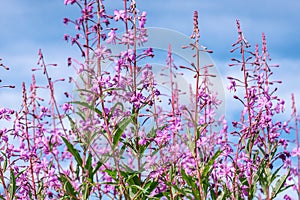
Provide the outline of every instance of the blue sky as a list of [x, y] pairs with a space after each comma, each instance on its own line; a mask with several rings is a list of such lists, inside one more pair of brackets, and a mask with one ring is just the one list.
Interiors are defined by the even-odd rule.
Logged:
[[[196, 0], [183, 1], [177, 0], [157, 0], [153, 1], [137, 1], [139, 9], [147, 11], [148, 15], [147, 26], [173, 29], [189, 36], [192, 30], [193, 11], [198, 10], [202, 44], [215, 51], [212, 57], [223, 78], [238, 70], [227, 67], [231, 57], [229, 51], [237, 36], [235, 20], [240, 18], [243, 31], [252, 45], [260, 43], [262, 31], [266, 34], [269, 50], [274, 63], [278, 64], [282, 67], [275, 71], [275, 75], [283, 81], [281, 95], [288, 98], [291, 92], [296, 93], [296, 99], [300, 99], [300, 89], [298, 85], [298, 77], [300, 73], [300, 36], [300, 28], [298, 24], [300, 20], [300, 2], [296, 0], [291, 0], [287, 3], [280, 1], [264, 0], [266, 1], [255, 0], [248, 3], [236, 0], [230, 0], [226, 1], [220, 0], [211, 1], [207, 0], [200, 1]], [[62, 70], [57, 70], [52, 73], [59, 74], [66, 71], [66, 57], [79, 55], [77, 49], [64, 42], [63, 37], [64, 33], [69, 32], [71, 27], [66, 27], [62, 22], [63, 17], [77, 16], [76, 8], [69, 6], [65, 6], [62, 0], [0, 0], [1, 9], [0, 16], [0, 56], [5, 64], [11, 66], [11, 73], [1, 72], [1, 78], [8, 83], [14, 82], [18, 89], [22, 80], [30, 80], [30, 69], [35, 66], [37, 58], [37, 52], [40, 47], [45, 54], [47, 62], [57, 63]], [[122, 8], [121, 0], [107, 1], [109, 9]], [[1, 96], [10, 94], [6, 91], [1, 91]]]
[[[202, 44], [213, 50], [212, 58], [223, 79], [226, 87], [226, 76], [238, 73], [238, 69], [227, 67], [232, 56], [229, 52], [231, 45], [237, 38], [235, 20], [239, 19], [246, 37], [253, 47], [256, 43], [260, 44], [262, 31], [266, 34], [269, 52], [273, 59], [272, 63], [279, 64], [281, 68], [274, 70], [275, 78], [283, 81], [278, 93], [282, 97], [287, 99], [287, 113], [290, 113], [290, 93], [294, 91], [299, 111], [300, 109], [300, 89], [299, 85], [300, 71], [300, 0], [283, 1], [275, 0], [254, 0], [250, 1], [230, 0], [201, 0], [187, 0], [183, 1], [177, 0], [136, 0], [139, 9], [147, 11], [148, 17], [147, 26], [172, 29], [189, 36], [193, 27], [193, 11], [197, 10], [199, 14], [200, 31]], [[64, 17], [77, 16], [77, 9], [63, 4], [63, 0], [0, 0], [0, 58], [12, 69], [8, 72], [0, 69], [0, 78], [4, 83], [16, 85], [16, 90], [0, 89], [0, 106], [13, 106], [20, 103], [21, 81], [29, 82], [31, 78], [31, 68], [36, 66], [38, 48], [43, 50], [47, 62], [59, 64], [56, 70], [51, 71], [54, 77], [68, 76], [73, 74], [72, 70], [66, 68], [66, 59], [71, 56], [79, 57], [76, 47], [72, 47], [63, 40], [63, 35], [70, 32], [71, 27], [66, 27], [62, 22]], [[106, 0], [112, 13], [114, 8], [122, 8], [122, 0]], [[226, 98], [226, 105], [231, 105], [230, 94]], [[227, 110], [236, 108], [227, 106]], [[68, 86], [62, 85], [61, 90]]]

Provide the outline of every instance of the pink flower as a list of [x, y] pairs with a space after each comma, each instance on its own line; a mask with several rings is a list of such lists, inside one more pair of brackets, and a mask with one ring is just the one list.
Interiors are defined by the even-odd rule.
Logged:
[[73, 108], [72, 104], [68, 103], [64, 103], [66, 104], [63, 104], [62, 108], [65, 112], [69, 111], [72, 111], [73, 109]]
[[100, 48], [95, 49], [95, 51], [94, 51], [96, 56], [99, 57], [103, 58], [107, 57], [111, 54], [111, 50], [106, 48], [105, 46], [101, 46]]
[[300, 156], [300, 148], [294, 148], [292, 151], [292, 155], [293, 157], [298, 156]]
[[116, 35], [115, 30], [111, 30], [108, 34], [108, 37], [106, 41], [108, 44], [113, 43], [111, 44], [116, 44]]
[[115, 17], [114, 15], [114, 20], [117, 21], [121, 19], [122, 20], [126, 19], [125, 18], [125, 11], [123, 10], [115, 10], [114, 13]]
[[146, 21], [146, 17], [147, 13], [144, 11], [143, 11], [139, 18], [139, 28], [144, 28]]

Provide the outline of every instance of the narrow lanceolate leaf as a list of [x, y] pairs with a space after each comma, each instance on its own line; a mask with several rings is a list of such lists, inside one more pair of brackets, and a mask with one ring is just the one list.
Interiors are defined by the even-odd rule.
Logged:
[[131, 117], [126, 117], [128, 118], [124, 118], [117, 126], [114, 132], [113, 143], [113, 147], [114, 149], [117, 145], [120, 139], [122, 134], [125, 130], [128, 125], [132, 120]]
[[182, 194], [186, 197], [184, 198], [187, 198], [191, 200], [194, 199], [189, 195], [188, 195], [186, 191], [182, 188], [179, 188], [178, 185], [170, 183], [165, 183], [170, 187], [171, 187], [176, 191], [178, 192], [176, 193]]
[[80, 186], [83, 187], [83, 200], [88, 200], [90, 196], [92, 189], [92, 184], [89, 182], [85, 182]]
[[83, 163], [82, 159], [78, 151], [79, 150], [76, 150], [72, 144], [64, 137], [62, 137], [63, 140], [66, 145], [68, 150], [74, 157], [79, 166], [83, 167], [82, 166], [82, 162]]
[[90, 152], [89, 154], [86, 162], [85, 169], [88, 170], [88, 174], [90, 179], [91, 179], [92, 182], [93, 180], [93, 176], [92, 161], [92, 156]]
[[205, 166], [205, 167], [202, 173], [202, 177], [206, 177], [211, 168], [215, 161], [219, 156], [221, 153], [221, 152], [222, 151], [218, 150], [213, 157], [209, 160]]
[[102, 162], [98, 161], [95, 167], [94, 168], [93, 173], [92, 171], [93, 175], [94, 176], [103, 164]]
[[146, 184], [144, 188], [147, 190], [146, 194], [149, 195], [150, 195], [152, 191], [156, 188], [159, 183], [153, 180], [151, 181], [150, 181]]
[[272, 199], [273, 199], [281, 192], [288, 188], [289, 187], [284, 188], [284, 185], [290, 173], [290, 171], [289, 169], [287, 174], [283, 176], [278, 180], [277, 181], [274, 188], [273, 187], [272, 195]]
[[192, 193], [195, 199], [200, 199], [200, 194], [198, 190], [198, 187], [193, 179], [193, 177], [185, 173], [186, 172], [182, 169], [181, 168], [181, 173], [183, 180], [185, 180], [187, 184], [191, 187]]
[[6, 154], [5, 154], [2, 152], [1, 151], [2, 154], [5, 158], [3, 165], [2, 169], [3, 167], [3, 172], [5, 172], [7, 168], [8, 160]]
[[102, 117], [102, 113], [99, 109], [94, 106], [87, 103], [85, 102], [76, 101], [72, 102], [69, 102], [75, 104], [80, 105], [91, 110], [95, 112]]
[[73, 119], [68, 115], [66, 115], [71, 125], [71, 129], [74, 131], [75, 131], [76, 125]]
[[[76, 191], [68, 179], [65, 175], [61, 173], [59, 179], [63, 186], [63, 188], [66, 193], [65, 195], [68, 195], [69, 197], [69, 195], [73, 197], [76, 197], [77, 195]], [[69, 198], [67, 199], [75, 200], [75, 198]]]
[[10, 183], [9, 190], [10, 196], [10, 200], [13, 200], [14, 198], [14, 197], [16, 190], [16, 178], [14, 174], [14, 172], [11, 168], [10, 173]]
[[274, 173], [272, 175], [271, 182], [273, 182], [279, 175], [278, 174], [280, 170], [283, 166], [282, 164], [279, 168], [278, 166], [278, 170], [277, 168]]

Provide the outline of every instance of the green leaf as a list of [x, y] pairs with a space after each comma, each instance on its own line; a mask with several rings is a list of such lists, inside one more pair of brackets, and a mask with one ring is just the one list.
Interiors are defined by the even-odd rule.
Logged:
[[83, 162], [81, 157], [78, 151], [79, 150], [76, 150], [72, 144], [64, 137], [62, 137], [63, 140], [66, 145], [68, 150], [74, 157], [78, 164], [78, 165], [82, 167]]
[[214, 155], [206, 164], [204, 169], [202, 173], [202, 177], [207, 177], [207, 175], [215, 161], [219, 156], [221, 153], [221, 152], [219, 149]]
[[83, 188], [83, 200], [88, 200], [92, 189], [92, 184], [89, 182], [85, 182], [82, 184]]
[[158, 183], [159, 182], [155, 181], [152, 180], [150, 181], [146, 184], [144, 188], [147, 190], [146, 193], [146, 194], [150, 195], [153, 190], [157, 187]]
[[[68, 195], [68, 198], [70, 194], [71, 196], [76, 197], [77, 195], [77, 194], [74, 188], [68, 179], [64, 174], [60, 173], [60, 175], [59, 179], [61, 182], [63, 186], [63, 189], [68, 193], [64, 195]], [[71, 198], [71, 200], [76, 200], [75, 198]], [[68, 199], [70, 199], [69, 197]]]
[[184, 170], [185, 169], [181, 169], [181, 173], [183, 180], [185, 180], [187, 183], [191, 188], [193, 194], [195, 198], [196, 199], [200, 199], [200, 195], [198, 189], [198, 187], [193, 179], [193, 177], [190, 177], [192, 176], [186, 174]]
[[93, 173], [94, 176], [103, 164], [102, 162], [98, 161], [92, 173]]
[[259, 135], [258, 132], [255, 132], [254, 136], [251, 136], [253, 137], [249, 139], [246, 147], [246, 153], [249, 155], [252, 151], [253, 150], [249, 148], [251, 147], [250, 145], [252, 144], [252, 148], [253, 148], [254, 141], [258, 138]]
[[85, 117], [83, 113], [80, 112], [76, 112], [77, 115], [84, 121], [85, 121]]
[[138, 185], [131, 185], [127, 187], [133, 189], [132, 192], [133, 190], [133, 194], [137, 194], [135, 196], [135, 199], [142, 194], [141, 193], [141, 192], [145, 194], [146, 192], [146, 190], [140, 186]]
[[45, 194], [43, 192], [44, 186], [44, 182], [42, 181], [41, 180], [38, 184], [38, 189], [37, 193], [40, 197], [40, 198], [45, 196]]
[[[248, 194], [249, 193], [248, 197], [250, 198], [248, 199], [253, 199], [257, 191], [257, 185], [254, 183], [252, 183], [249, 187], [248, 192], [249, 190]], [[249, 186], [249, 183], [248, 184]]]
[[278, 149], [277, 147], [276, 149], [277, 145], [275, 144], [271, 151], [270, 156], [271, 159], [273, 159]]
[[93, 154], [89, 153], [86, 161], [85, 168], [85, 169], [90, 170], [92, 167], [92, 155]]
[[104, 172], [105, 172], [115, 180], [117, 180], [117, 174], [116, 170], [105, 169]]
[[114, 149], [117, 145], [120, 139], [122, 134], [130, 122], [132, 122], [132, 118], [130, 117], [126, 117], [128, 118], [125, 118], [118, 124], [116, 129], [115, 130], [113, 140], [113, 147]]
[[223, 188], [222, 186], [222, 190], [218, 195], [217, 200], [225, 200], [230, 199], [230, 198], [232, 194], [231, 190], [229, 190], [227, 186], [225, 185], [227, 184], [222, 184]]
[[275, 172], [273, 172], [271, 180], [272, 183], [279, 175], [277, 175], [282, 167], [284, 166], [282, 165], [276, 169]]
[[71, 124], [71, 129], [74, 130], [75, 130], [75, 124], [74, 120], [69, 116], [71, 115], [66, 115], [68, 119]]
[[175, 184], [169, 183], [165, 183], [170, 187], [171, 187], [177, 191], [181, 194], [185, 195], [183, 196], [191, 200], [193, 199], [190, 195], [189, 196], [185, 190], [180, 188]]
[[97, 108], [93, 105], [91, 105], [85, 102], [75, 101], [73, 102], [69, 102], [75, 104], [80, 105], [93, 111], [100, 115], [102, 117], [103, 117], [102, 112]]
[[126, 149], [130, 148], [133, 152], [135, 156], [137, 153], [138, 153], [136, 149], [131, 141], [129, 142], [125, 142], [127, 141], [123, 142], [123, 146], [121, 148], [121, 152], [124, 152], [123, 149], [128, 148]]
[[225, 191], [222, 191], [220, 195], [219, 194], [216, 200], [221, 200], [225, 199]]
[[3, 167], [3, 172], [5, 172], [7, 168], [8, 160], [6, 154], [5, 155], [2, 151], [1, 153], [5, 158], [3, 165], [2, 169]]
[[10, 172], [10, 183], [9, 190], [10, 196], [10, 200], [13, 200], [14, 198], [17, 187], [16, 186], [16, 177], [15, 177], [13, 169], [11, 169]]
[[90, 90], [86, 89], [78, 89], [75, 91], [80, 92], [84, 92], [89, 93], [94, 95], [98, 95], [98, 94]]
[[214, 190], [212, 188], [210, 192], [211, 198], [211, 200], [216, 200], [217, 197]]
[[290, 171], [289, 169], [287, 174], [283, 176], [278, 180], [277, 181], [274, 188], [273, 187], [272, 195], [272, 199], [274, 199], [279, 193], [283, 191], [282, 189], [284, 188], [284, 185], [290, 173]]
[[86, 170], [88, 170], [88, 173], [89, 177], [93, 183], [93, 177], [94, 173], [93, 175], [92, 162], [92, 154], [90, 153], [89, 152], [85, 167]]
[[130, 174], [126, 180], [126, 182], [130, 183], [130, 185], [137, 185], [137, 186], [141, 185], [141, 183], [139, 179], [139, 173], [137, 172], [133, 172], [135, 173], [128, 173], [126, 174]]
[[268, 186], [269, 185], [271, 185], [272, 181], [271, 183], [272, 176], [272, 172], [270, 168], [268, 167], [266, 167], [264, 171], [266, 176], [265, 178], [266, 178]]

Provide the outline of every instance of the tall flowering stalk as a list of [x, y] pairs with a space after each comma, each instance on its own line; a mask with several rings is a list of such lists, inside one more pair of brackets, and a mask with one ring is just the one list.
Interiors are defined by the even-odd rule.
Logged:
[[257, 183], [262, 191], [266, 199], [272, 199], [276, 197], [279, 191], [286, 189], [287, 187], [283, 185], [289, 175], [289, 171], [276, 182], [276, 187], [271, 190], [272, 184], [283, 165], [278, 166], [277, 160], [281, 159], [282, 163], [284, 164], [289, 156], [288, 152], [278, 152], [280, 146], [285, 147], [286, 141], [279, 137], [286, 131], [281, 122], [274, 119], [275, 115], [283, 111], [284, 101], [275, 95], [277, 88], [272, 88], [273, 84], [282, 82], [270, 79], [272, 74], [271, 67], [277, 67], [277, 65], [273, 66], [268, 64], [269, 56], [267, 49], [265, 35], [262, 35], [262, 55], [260, 55], [258, 46], [257, 44], [254, 52], [249, 51], [250, 45], [244, 36], [241, 30], [239, 21], [237, 21], [238, 33], [238, 38], [237, 42], [233, 44], [233, 52], [238, 50], [241, 55], [240, 59], [232, 58], [236, 63], [229, 66], [240, 66], [243, 76], [242, 80], [229, 76], [230, 84], [229, 88], [235, 91], [238, 88], [243, 88], [245, 95], [240, 97], [235, 94], [234, 98], [240, 101], [244, 108], [241, 114], [240, 121], [234, 121], [232, 126], [238, 130], [231, 133], [237, 137], [238, 142], [235, 148], [235, 157], [233, 161], [234, 168], [233, 190], [235, 195], [231, 198], [238, 198], [245, 197], [253, 199], [257, 192]]
[[300, 176], [299, 172], [300, 166], [300, 156], [299, 152], [300, 148], [299, 139], [299, 130], [298, 126], [299, 118], [297, 111], [295, 99], [293, 92], [291, 96], [292, 102], [292, 116], [291, 116], [294, 121], [295, 135], [296, 135], [295, 140], [296, 138], [296, 146], [293, 150], [292, 153], [293, 155], [291, 156], [297, 156], [297, 161], [296, 168], [294, 173], [296, 177], [297, 180], [294, 182], [298, 183], [295, 185], [298, 195], [298, 199], [300, 196]]
[[[25, 83], [22, 84], [22, 106], [20, 110], [2, 109], [1, 114], [1, 119], [5, 119], [12, 124], [12, 129], [5, 128], [1, 130], [1, 165], [1, 177], [3, 189], [6, 198], [27, 199], [47, 199], [57, 197], [60, 191], [61, 185], [56, 174], [62, 170], [61, 164], [62, 158], [57, 149], [62, 148], [61, 138], [65, 130], [62, 123], [61, 118], [56, 109], [57, 104], [54, 98], [54, 84], [64, 80], [60, 79], [54, 81], [49, 77], [47, 67], [56, 66], [55, 64], [45, 64], [43, 56], [40, 50], [39, 55], [39, 62], [40, 68], [34, 68], [33, 71], [42, 70], [47, 77], [48, 85], [46, 86], [37, 85], [34, 74], [32, 77], [32, 82], [28, 90]], [[48, 106], [42, 105], [45, 99], [39, 96], [39, 92], [44, 89], [49, 89], [49, 102]], [[10, 175], [8, 179], [5, 174], [9, 172]], [[9, 180], [9, 184], [7, 184], [7, 180]]]
[[[87, 70], [81, 70], [81, 77], [88, 77], [88, 82], [83, 81], [86, 86], [83, 91], [80, 87], [81, 95], [86, 102], [78, 101], [72, 103], [80, 105], [83, 112], [89, 113], [83, 120], [84, 124], [88, 123], [90, 127], [89, 131], [92, 135], [87, 150], [92, 152], [99, 160], [105, 162], [109, 161], [111, 155], [112, 161], [111, 166], [107, 165], [105, 175], [116, 181], [115, 191], [119, 191], [119, 197], [130, 198], [132, 189], [125, 185], [125, 181], [122, 173], [130, 167], [133, 167], [131, 163], [137, 161], [137, 167], [138, 185], [143, 184], [141, 175], [142, 167], [143, 149], [141, 145], [146, 143], [140, 125], [141, 111], [151, 103], [149, 91], [154, 90], [148, 86], [151, 78], [142, 75], [146, 73], [149, 74], [150, 65], [143, 67], [138, 65], [139, 60], [145, 57], [153, 57], [152, 48], [141, 52], [137, 52], [137, 46], [145, 41], [146, 37], [146, 29], [144, 28], [146, 12], [139, 13], [136, 7], [136, 3], [132, 0], [129, 6], [124, 0], [124, 10], [115, 10], [113, 15], [106, 14], [104, 4], [100, 1], [78, 1], [79, 7], [90, 12], [84, 16], [87, 20], [80, 19], [75, 21], [76, 26], [81, 23], [83, 24], [85, 35], [85, 44], [80, 46], [86, 50], [84, 57]], [[125, 32], [120, 38], [116, 36], [115, 32], [119, 27], [113, 28], [109, 27], [110, 20], [125, 24]], [[126, 50], [119, 52], [112, 52], [105, 44], [116, 45], [117, 40], [120, 46], [124, 46]], [[115, 63], [114, 70], [108, 71], [104, 71], [101, 65], [110, 60]], [[96, 35], [95, 42], [87, 42], [90, 35]], [[128, 163], [124, 163], [121, 158], [125, 155], [129, 157]], [[97, 14], [98, 18], [97, 24], [93, 19], [93, 15]], [[91, 118], [96, 120], [96, 124], [90, 123]], [[81, 132], [83, 139], [85, 136], [85, 130]], [[105, 149], [103, 149], [103, 143], [107, 142]], [[95, 62], [97, 71], [92, 67]], [[96, 5], [97, 7], [96, 12], [92, 7]], [[82, 129], [85, 125], [75, 129], [78, 130]], [[116, 172], [116, 177], [111, 175]], [[66, 19], [67, 23], [72, 20]], [[90, 55], [87, 50], [94, 54]], [[96, 47], [92, 45], [96, 43]]]

